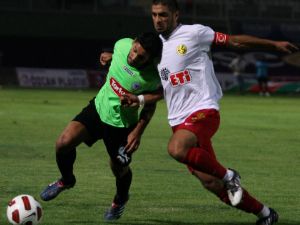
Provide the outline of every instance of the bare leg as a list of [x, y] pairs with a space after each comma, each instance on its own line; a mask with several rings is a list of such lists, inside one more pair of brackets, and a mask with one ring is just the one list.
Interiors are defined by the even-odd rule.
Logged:
[[76, 147], [82, 142], [88, 139], [89, 137], [88, 133], [84, 125], [75, 121], [71, 121], [59, 137], [56, 142], [56, 161], [59, 169], [61, 173], [61, 178], [55, 182], [48, 185], [42, 192], [40, 196], [44, 201], [48, 201], [53, 199], [57, 197], [59, 193], [65, 190], [74, 186], [76, 182], [75, 177], [73, 173], [73, 165], [75, 161], [76, 157]]
[[75, 161], [76, 157], [76, 147], [81, 143], [86, 140], [90, 137], [84, 125], [79, 122], [75, 121], [71, 121], [67, 126], [59, 137], [56, 142], [56, 161], [59, 169], [61, 173], [63, 182], [66, 184], [70, 184], [74, 185], [75, 181], [75, 177], [73, 173], [73, 165]]
[[[218, 196], [221, 201], [230, 206], [232, 206], [229, 201], [226, 189], [223, 181], [217, 178], [207, 174], [197, 171], [192, 171], [192, 173], [202, 184], [204, 188]], [[262, 210], [264, 206], [264, 205], [253, 197], [244, 189], [243, 190], [243, 197], [241, 203], [234, 207], [248, 213], [252, 213], [258, 216], [259, 216], [259, 214]]]
[[180, 162], [184, 163], [195, 170], [203, 172], [217, 177], [221, 179], [225, 176], [227, 169], [222, 166], [209, 152], [202, 148], [197, 146], [198, 140], [195, 134], [188, 130], [182, 129], [178, 129], [172, 136], [169, 142], [168, 149], [169, 154], [175, 159]]

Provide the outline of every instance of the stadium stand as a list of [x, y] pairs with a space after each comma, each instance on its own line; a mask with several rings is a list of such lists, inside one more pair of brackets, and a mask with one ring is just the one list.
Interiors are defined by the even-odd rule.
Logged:
[[[3, 65], [28, 65], [33, 66], [35, 62], [40, 62], [42, 57], [36, 60], [22, 57], [18, 57], [20, 48], [25, 52], [42, 53], [39, 46], [43, 46], [45, 53], [63, 50], [65, 55], [74, 51], [72, 44], [76, 43], [79, 52], [86, 52], [82, 55], [82, 59], [67, 59], [60, 56], [52, 57], [55, 62], [51, 64], [51, 60], [43, 60], [42, 66], [52, 66], [56, 64], [61, 66], [62, 62], [69, 62], [65, 65], [69, 67], [77, 66], [80, 62], [85, 67], [93, 66], [95, 62], [88, 64], [90, 58], [85, 55], [92, 51], [95, 56], [104, 46], [100, 43], [111, 44], [117, 39], [125, 35], [132, 36], [143, 31], [152, 29], [150, 14], [151, 1], [147, 0], [21, 0], [0, 0], [0, 49], [4, 54]], [[299, 25], [300, 13], [300, 0], [187, 0], [178, 0], [181, 8], [181, 18], [184, 23], [199, 23], [210, 26], [218, 31], [231, 34], [242, 33], [253, 34], [268, 38], [281, 39], [286, 39], [300, 44], [300, 29]], [[74, 56], [81, 57], [75, 54], [71, 54]]]
[[[299, 18], [300, 10], [300, 1], [294, 0], [266, 0], [262, 1], [258, 0], [233, 0], [229, 1], [223, 0], [179, 0], [180, 5], [184, 17], [192, 17], [195, 19], [208, 17], [222, 19], [228, 17], [244, 19], [268, 19], [275, 20], [288, 19], [293, 20]], [[81, 11], [100, 14], [109, 10], [117, 10], [120, 14], [128, 12], [140, 13], [141, 12], [148, 16], [151, 1], [139, 0], [21, 0], [0, 0], [0, 11], [14, 10], [17, 11], [30, 11], [34, 12], [48, 10], [46, 11], [75, 13]]]
[[29, 1], [25, 1], [11, 0], [1, 0], [0, 3], [0, 9], [3, 10], [28, 10], [29, 8]]

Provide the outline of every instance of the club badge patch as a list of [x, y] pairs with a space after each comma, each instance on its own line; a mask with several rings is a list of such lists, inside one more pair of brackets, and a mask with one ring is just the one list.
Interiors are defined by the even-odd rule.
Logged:
[[186, 45], [182, 44], [181, 43], [178, 47], [177, 45], [177, 53], [180, 55], [185, 55], [187, 51], [187, 49]]
[[140, 83], [136, 82], [132, 84], [132, 88], [133, 90], [137, 90], [141, 87]]
[[167, 68], [163, 68], [162, 70], [161, 68], [160, 75], [162, 80], [167, 81], [169, 76], [170, 72]]

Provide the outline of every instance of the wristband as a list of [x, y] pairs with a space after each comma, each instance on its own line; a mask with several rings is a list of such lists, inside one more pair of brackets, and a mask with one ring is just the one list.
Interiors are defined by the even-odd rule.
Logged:
[[139, 95], [137, 96], [139, 100], [139, 106], [142, 107], [144, 106], [145, 102], [144, 95]]

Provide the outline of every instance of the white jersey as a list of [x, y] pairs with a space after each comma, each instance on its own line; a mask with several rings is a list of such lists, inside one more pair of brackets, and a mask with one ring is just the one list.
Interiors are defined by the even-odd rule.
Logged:
[[210, 47], [213, 42], [215, 36], [215, 32], [211, 28], [198, 24], [196, 25], [179, 25], [166, 40], [162, 35], [161, 37], [163, 44], [163, 53], [161, 61], [158, 65], [158, 68], [164, 90], [164, 96], [167, 104], [169, 125], [174, 126], [180, 124], [191, 114], [196, 111], [203, 109], [214, 109], [219, 110], [218, 100], [222, 97], [222, 91], [219, 83], [215, 75], [212, 60], [210, 56]]

